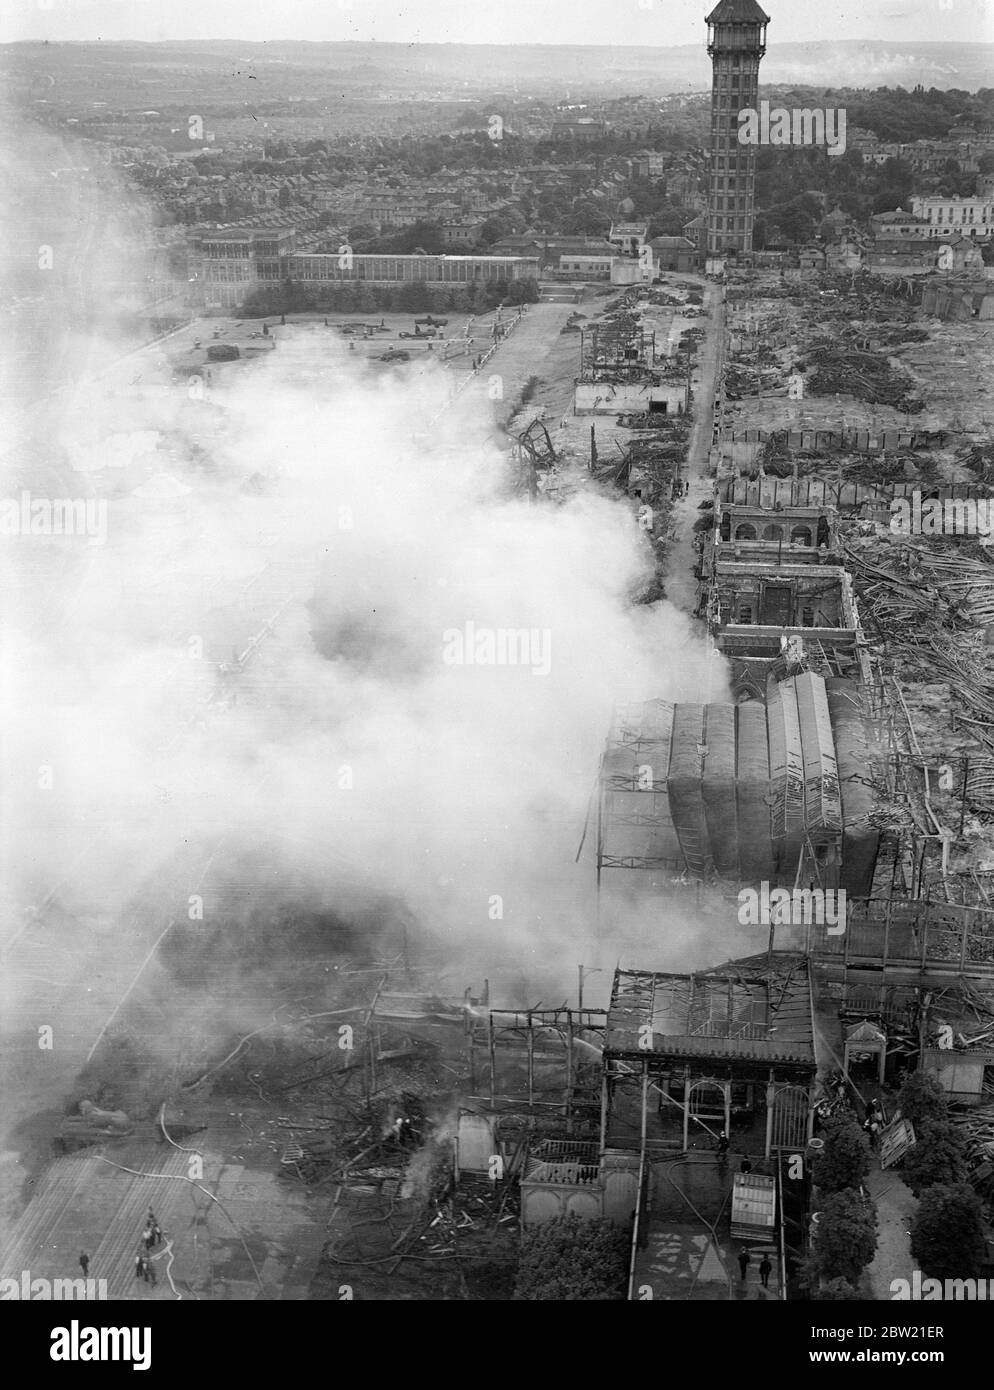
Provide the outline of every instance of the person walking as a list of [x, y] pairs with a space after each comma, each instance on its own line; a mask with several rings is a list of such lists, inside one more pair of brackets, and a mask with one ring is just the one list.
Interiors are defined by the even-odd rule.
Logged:
[[742, 1281], [746, 1280], [748, 1267], [751, 1262], [751, 1256], [748, 1250], [744, 1248], [740, 1250], [738, 1258]]
[[764, 1289], [768, 1288], [769, 1277], [772, 1270], [772, 1263], [769, 1258], [769, 1254], [764, 1254], [763, 1258], [759, 1266], [759, 1273], [762, 1286]]
[[874, 1111], [868, 1111], [863, 1123], [862, 1128], [868, 1137], [871, 1151], [875, 1152], [877, 1147], [877, 1141], [879, 1130], [879, 1124]]
[[143, 1276], [144, 1264], [144, 1257], [141, 1251], [139, 1250], [135, 1258], [135, 1275], [136, 1279], [141, 1279]]
[[740, 1164], [740, 1173], [745, 1174], [751, 1173], [752, 1169], [752, 1165], [750, 1159], [747, 1157], [743, 1157]]
[[717, 1143], [717, 1149], [719, 1160], [726, 1161], [729, 1147], [729, 1140], [726, 1132], [721, 1130]]
[[81, 1251], [79, 1257], [79, 1262], [84, 1278], [88, 1278], [88, 1270], [90, 1261], [90, 1257], [85, 1251]]

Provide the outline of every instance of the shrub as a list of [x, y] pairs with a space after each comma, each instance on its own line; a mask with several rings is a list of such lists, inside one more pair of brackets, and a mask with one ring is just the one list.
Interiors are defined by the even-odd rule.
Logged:
[[808, 1282], [842, 1279], [855, 1288], [858, 1284], [863, 1270], [873, 1259], [876, 1248], [877, 1217], [874, 1203], [855, 1190], [847, 1189], [831, 1194], [823, 1203], [820, 1221], [807, 1265]]
[[966, 1178], [966, 1158], [964, 1144], [956, 1127], [946, 1119], [924, 1119], [917, 1130], [917, 1141], [904, 1158], [902, 1165], [902, 1178], [917, 1198], [926, 1190], [937, 1184], [943, 1185], [958, 1184]]
[[931, 1185], [922, 1195], [911, 1230], [911, 1252], [922, 1271], [929, 1276], [941, 1279], [977, 1277], [986, 1253], [980, 1200], [968, 1183]]
[[920, 1071], [911, 1074], [902, 1086], [898, 1096], [898, 1104], [903, 1118], [909, 1119], [917, 1131], [919, 1124], [928, 1119], [944, 1118], [947, 1113], [946, 1099], [942, 1089], [934, 1078]]
[[523, 1235], [514, 1300], [612, 1300], [624, 1298], [630, 1242], [625, 1233], [612, 1223], [603, 1219], [582, 1221], [575, 1217], [565, 1217], [530, 1228]]
[[828, 1194], [859, 1187], [869, 1168], [869, 1160], [866, 1143], [861, 1128], [854, 1119], [848, 1117], [831, 1121], [824, 1133], [825, 1149], [812, 1163], [812, 1178], [817, 1187]]
[[813, 1296], [816, 1301], [859, 1301], [860, 1297], [858, 1290], [844, 1278], [839, 1277], [826, 1281]]

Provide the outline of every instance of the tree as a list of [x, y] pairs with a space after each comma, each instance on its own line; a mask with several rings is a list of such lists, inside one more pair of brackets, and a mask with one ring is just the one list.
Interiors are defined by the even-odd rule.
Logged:
[[910, 1121], [916, 1130], [921, 1122], [928, 1119], [945, 1119], [947, 1112], [947, 1105], [944, 1092], [936, 1080], [922, 1071], [916, 1071], [909, 1076], [900, 1089], [897, 1101], [902, 1117]]
[[871, 1200], [851, 1188], [831, 1194], [825, 1199], [810, 1256], [806, 1262], [804, 1276], [809, 1285], [842, 1278], [855, 1288], [858, 1284], [863, 1270], [873, 1259], [876, 1248], [877, 1217], [875, 1207]]
[[902, 1179], [916, 1197], [920, 1197], [925, 1190], [937, 1184], [944, 1185], [958, 1184], [966, 1178], [966, 1158], [964, 1145], [957, 1128], [946, 1118], [924, 1118], [916, 1129], [917, 1141], [902, 1161]]
[[504, 214], [498, 214], [487, 218], [481, 226], [478, 236], [478, 240], [481, 245], [488, 246], [500, 240], [504, 237], [515, 233], [520, 219]]
[[858, 1188], [870, 1167], [865, 1139], [859, 1125], [854, 1119], [847, 1118], [832, 1123], [825, 1134], [825, 1149], [813, 1162], [812, 1175], [815, 1185], [824, 1192], [833, 1193], [849, 1188]]
[[396, 254], [411, 254], [417, 251], [422, 251], [428, 254], [441, 254], [445, 249], [441, 229], [436, 222], [422, 220], [402, 229], [394, 235], [380, 240], [387, 243], [385, 249]]
[[607, 1219], [581, 1221], [572, 1215], [529, 1228], [523, 1235], [514, 1298], [519, 1301], [621, 1300], [624, 1296], [629, 1240], [625, 1233]]
[[562, 232], [567, 235], [580, 235], [595, 236], [606, 235], [609, 231], [611, 219], [597, 204], [589, 200], [578, 200], [573, 210], [564, 217], [562, 223]]
[[923, 1193], [911, 1229], [911, 1252], [922, 1271], [928, 1276], [941, 1279], [977, 1277], [986, 1253], [980, 1199], [968, 1183], [932, 1185]]
[[373, 286], [362, 283], [358, 285], [355, 308], [358, 313], [374, 313], [378, 307], [378, 301]]
[[509, 282], [506, 301], [511, 305], [518, 305], [526, 303], [534, 303], [539, 301], [539, 292], [537, 280], [531, 276], [526, 278]]
[[416, 282], [411, 282], [403, 285], [399, 292], [399, 308], [404, 312], [419, 313], [427, 311], [431, 302], [428, 287], [422, 283]]
[[658, 236], [673, 235], [679, 236], [683, 234], [683, 227], [693, 218], [693, 213], [687, 209], [681, 208], [662, 210], [650, 219], [649, 230], [649, 240]]

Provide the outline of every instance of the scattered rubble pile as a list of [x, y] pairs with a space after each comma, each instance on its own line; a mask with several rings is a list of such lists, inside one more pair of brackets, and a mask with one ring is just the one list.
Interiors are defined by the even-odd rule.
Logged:
[[738, 400], [744, 397], [778, 392], [785, 395], [787, 390], [785, 374], [779, 366], [768, 366], [758, 365], [763, 361], [762, 354], [757, 354], [757, 367], [742, 367], [733, 362], [728, 365], [725, 376], [725, 395], [730, 400]]
[[868, 329], [865, 336], [857, 336], [857, 346], [864, 346], [869, 350], [877, 350], [902, 346], [911, 343], [920, 343], [928, 341], [930, 337], [928, 330], [907, 324], [902, 325]]
[[805, 367], [811, 371], [806, 387], [815, 396], [848, 395], [872, 404], [892, 406], [908, 414], [919, 414], [925, 409], [925, 402], [911, 394], [913, 383], [907, 374], [894, 368], [884, 355], [842, 346], [836, 341], [820, 340], [805, 352]]
[[882, 664], [907, 687], [907, 699], [915, 720], [924, 755], [940, 763], [959, 756], [971, 759], [964, 803], [986, 818], [994, 817], [994, 648], [988, 639], [994, 620], [994, 567], [979, 546], [953, 548], [923, 539], [881, 542], [880, 536], [848, 537], [843, 542], [844, 563], [851, 574], [866, 635], [880, 644]]
[[596, 462], [592, 470], [597, 481], [622, 488], [652, 505], [671, 500], [673, 482], [684, 461], [690, 427], [688, 417], [666, 417], [667, 423], [660, 427], [660, 415], [619, 416], [619, 421], [640, 432], [623, 445], [621, 441], [614, 441], [620, 457], [610, 457]]
[[780, 430], [770, 433], [755, 462], [742, 468], [743, 475], [756, 479], [761, 469], [769, 475], [779, 477], [820, 477], [833, 484], [840, 481], [873, 484], [893, 482], [915, 482], [927, 487], [941, 485], [945, 480], [940, 461], [929, 454], [833, 453], [829, 459], [824, 452], [790, 449], [788, 431]]
[[[883, 640], [907, 639], [909, 621], [927, 617], [930, 625], [943, 629], [985, 628], [994, 622], [994, 568], [980, 546], [973, 547], [979, 554], [965, 553], [965, 547], [949, 548], [925, 538], [890, 540], [881, 555], [881, 538], [848, 536], [842, 544], [859, 594], [874, 627]], [[994, 709], [994, 692], [990, 698]]]
[[976, 474], [981, 482], [994, 482], [994, 443], [971, 445], [957, 455], [957, 461], [961, 466]]

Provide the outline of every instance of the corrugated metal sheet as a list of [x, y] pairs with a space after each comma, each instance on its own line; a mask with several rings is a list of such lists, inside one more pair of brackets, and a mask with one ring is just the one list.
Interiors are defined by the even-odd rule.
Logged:
[[799, 860], [804, 838], [804, 792], [802, 746], [795, 688], [791, 681], [778, 684], [771, 676], [767, 691], [767, 720], [769, 737], [771, 816], [771, 831], [778, 876], [790, 877]]
[[739, 871], [741, 879], [750, 882], [759, 882], [770, 879], [774, 870], [770, 826], [770, 773], [769, 742], [765, 706], [758, 701], [748, 701], [736, 706], [737, 743], [736, 750], [736, 792]]
[[704, 809], [702, 782], [705, 755], [704, 706], [696, 704], [677, 704], [674, 709], [673, 741], [671, 753], [669, 783], [671, 813], [688, 867], [695, 875], [707, 876], [713, 867], [713, 857]]
[[873, 791], [867, 781], [869, 770], [869, 747], [856, 685], [850, 680], [832, 677], [826, 680], [826, 691], [836, 749], [844, 825], [841, 884], [853, 897], [865, 897], [870, 893], [879, 845], [879, 833], [871, 824], [869, 819], [874, 807]]
[[656, 1056], [790, 1063], [813, 1069], [815, 1061], [809, 980], [806, 967], [799, 962], [783, 980], [774, 980], [772, 986], [765, 978], [704, 972], [695, 976], [620, 970], [616, 972], [605, 1038], [605, 1050], [614, 1053], [645, 1053], [639, 1028], [651, 1025], [652, 1051]]
[[739, 1038], [731, 1039], [687, 1034], [669, 1036], [664, 1038], [654, 1037], [652, 1052], [659, 1055], [713, 1057], [750, 1061], [775, 1062], [804, 1062], [815, 1063], [812, 1049], [799, 1044], [788, 1045], [755, 1039]]
[[707, 751], [704, 758], [702, 793], [706, 819], [716, 872], [722, 877], [738, 879], [738, 830], [735, 788], [736, 766], [736, 730], [735, 709], [733, 705], [713, 704], [705, 707], [705, 740]]
[[809, 832], [817, 830], [842, 831], [842, 807], [834, 740], [824, 679], [817, 673], [808, 670], [791, 679], [795, 688], [802, 746], [805, 806], [805, 825]]
[[670, 812], [668, 782], [674, 706], [667, 700], [653, 700], [619, 709], [601, 765], [602, 803], [601, 850], [602, 860], [641, 862], [682, 866], [685, 862]]

